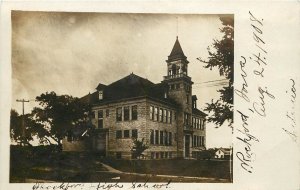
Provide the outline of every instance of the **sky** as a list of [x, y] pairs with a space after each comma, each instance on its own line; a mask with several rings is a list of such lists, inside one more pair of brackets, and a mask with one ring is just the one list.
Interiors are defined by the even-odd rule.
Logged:
[[[198, 57], [206, 59], [208, 56], [207, 47], [211, 45], [214, 39], [221, 39], [222, 34], [219, 30], [222, 26], [218, 15], [177, 14], [131, 14], [109, 13], [77, 13], [55, 12], [36, 12], [12, 11], [12, 108], [22, 114], [22, 105], [15, 99], [24, 99], [31, 101], [25, 104], [25, 113], [30, 112], [37, 105], [34, 98], [42, 93], [53, 91], [60, 95], [65, 94], [80, 97], [94, 91], [99, 82], [107, 85], [128, 75], [132, 72], [155, 83], [160, 83], [167, 74], [167, 65], [166, 60], [171, 51], [177, 36], [183, 50], [189, 61], [188, 73], [194, 83], [193, 92], [198, 98], [198, 108], [202, 111], [207, 103], [219, 98], [218, 90], [226, 83], [215, 81], [224, 79], [219, 76], [218, 70], [203, 69], [204, 64], [198, 61]], [[213, 123], [207, 123], [207, 147], [230, 147], [232, 140], [231, 129], [225, 125], [217, 129]]]

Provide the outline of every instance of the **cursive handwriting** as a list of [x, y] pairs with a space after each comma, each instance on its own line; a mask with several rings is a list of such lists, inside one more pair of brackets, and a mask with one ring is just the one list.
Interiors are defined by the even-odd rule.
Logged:
[[166, 189], [171, 187], [169, 186], [171, 182], [171, 181], [170, 179], [167, 183], [155, 184], [148, 184], [149, 178], [146, 182], [142, 183], [132, 182], [132, 186], [129, 188], [134, 189], [141, 188], [143, 189], [148, 188], [153, 189], [153, 188], [157, 189], [166, 188]]
[[287, 90], [286, 92], [289, 96], [291, 106], [291, 110], [286, 112], [286, 116], [288, 119], [290, 124], [287, 127], [283, 128], [282, 128], [285, 133], [289, 135], [294, 142], [297, 142], [296, 127], [295, 109], [296, 99], [296, 90], [295, 83], [294, 79], [290, 79], [291, 82], [291, 86], [288, 92]]
[[247, 91], [248, 86], [247, 79], [246, 81], [247, 74], [244, 68], [246, 64], [246, 62], [247, 62], [245, 57], [243, 56], [241, 56], [242, 60], [240, 62], [240, 66], [242, 73], [241, 75], [243, 80], [242, 86], [241, 90], [235, 89], [235, 93], [240, 97], [244, 99], [246, 102], [250, 102], [250, 100], [248, 96], [247, 97], [248, 89]]
[[258, 87], [259, 97], [260, 101], [259, 102], [255, 102], [253, 103], [253, 107], [256, 113], [261, 116], [265, 117], [266, 115], [265, 100], [265, 96], [270, 97], [270, 98], [275, 99], [275, 96], [270, 93], [265, 86], [265, 90], [264, 90], [260, 87]]
[[243, 124], [242, 123], [243, 130], [237, 130], [244, 136], [242, 137], [237, 136], [236, 138], [242, 142], [243, 142], [244, 146], [244, 151], [238, 151], [236, 154], [237, 158], [241, 161], [241, 167], [245, 170], [250, 173], [252, 173], [253, 166], [252, 168], [251, 163], [251, 162], [255, 160], [255, 153], [251, 150], [252, 142], [259, 142], [259, 141], [256, 137], [251, 134], [250, 135], [250, 131], [248, 128], [248, 124], [247, 119], [248, 121], [249, 116], [245, 114], [238, 110], [236, 111], [239, 113]]
[[[78, 190], [76, 189], [85, 190], [107, 190], [128, 188], [129, 187], [129, 189], [147, 189], [145, 188], [154, 189], [166, 189], [170, 188], [171, 180], [165, 183], [154, 183], [148, 184], [149, 178], [146, 182], [142, 183], [133, 182], [132, 181], [131, 186], [127, 186], [123, 184], [119, 184], [119, 182], [109, 183], [103, 182], [95, 183], [91, 183], [90, 185], [83, 183], [71, 183], [73, 184], [67, 183], [63, 183], [56, 185], [49, 185], [42, 183], [36, 183], [32, 186], [32, 190]], [[126, 184], [129, 185], [130, 183]]]
[[32, 188], [32, 190], [65, 190], [72, 189], [80, 187], [84, 187], [84, 184], [77, 183], [77, 184], [62, 183], [58, 185], [49, 185], [42, 183], [35, 183]]

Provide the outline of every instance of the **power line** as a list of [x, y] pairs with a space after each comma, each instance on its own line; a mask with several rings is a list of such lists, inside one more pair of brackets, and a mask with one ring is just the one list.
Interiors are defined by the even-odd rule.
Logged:
[[194, 83], [194, 85], [197, 85], [202, 84], [215, 82], [222, 81], [227, 81], [230, 79], [221, 79], [217, 80], [214, 80], [197, 83]]

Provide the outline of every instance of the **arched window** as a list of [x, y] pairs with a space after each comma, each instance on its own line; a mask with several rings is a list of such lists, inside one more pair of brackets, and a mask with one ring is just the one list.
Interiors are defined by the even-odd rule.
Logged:
[[175, 75], [176, 73], [176, 65], [174, 63], [172, 66], [172, 75]]

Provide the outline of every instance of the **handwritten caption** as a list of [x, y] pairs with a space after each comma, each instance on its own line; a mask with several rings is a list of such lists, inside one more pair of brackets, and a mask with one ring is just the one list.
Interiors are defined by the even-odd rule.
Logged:
[[296, 134], [296, 109], [295, 111], [296, 103], [296, 95], [297, 97], [296, 90], [296, 83], [294, 79], [289, 79], [290, 85], [288, 90], [286, 90], [286, 93], [288, 96], [290, 107], [289, 105], [290, 109], [287, 111], [286, 112], [286, 117], [288, 120], [288, 124], [286, 127], [282, 127], [282, 129], [293, 141], [297, 143], [297, 138], [298, 138]]
[[148, 179], [146, 182], [140, 183], [136, 182], [128, 183], [121, 183], [117, 182], [111, 183], [102, 182], [96, 183], [68, 183], [52, 184], [54, 185], [41, 183], [36, 183], [32, 186], [32, 190], [101, 190], [122, 189], [167, 189], [171, 188], [170, 183], [171, 185], [171, 181], [169, 181], [165, 183], [148, 183]]
[[[259, 139], [252, 134], [250, 129], [249, 122], [250, 117], [259, 117], [263, 118], [266, 117], [268, 112], [267, 109], [266, 99], [274, 100], [276, 98], [266, 85], [260, 85], [264, 83], [265, 76], [265, 72], [269, 64], [267, 58], [268, 52], [266, 48], [266, 43], [264, 39], [264, 19], [256, 17], [250, 10], [249, 15], [250, 25], [252, 32], [252, 43], [254, 46], [253, 50], [251, 50], [249, 56], [240, 56], [240, 66], [239, 68], [241, 72], [242, 82], [242, 86], [235, 88], [235, 94], [247, 105], [247, 109], [243, 110], [237, 110], [238, 118], [242, 120], [242, 125], [237, 127], [238, 134], [236, 138], [243, 143], [243, 149], [236, 152], [236, 156], [240, 162], [241, 167], [248, 173], [253, 173], [253, 168], [252, 163], [255, 159], [255, 152], [252, 147], [253, 143], [259, 142]], [[250, 74], [258, 84], [256, 92], [257, 96], [252, 96], [250, 99], [249, 92], [250, 94], [249, 83], [248, 78]], [[248, 64], [252, 64], [249, 69]]]

